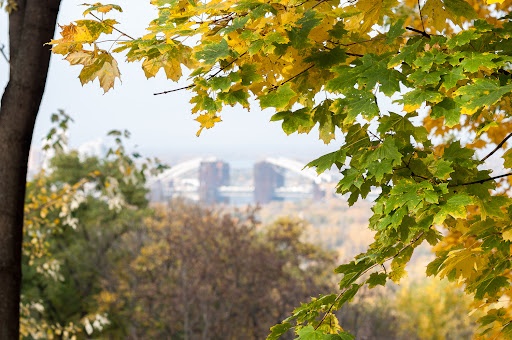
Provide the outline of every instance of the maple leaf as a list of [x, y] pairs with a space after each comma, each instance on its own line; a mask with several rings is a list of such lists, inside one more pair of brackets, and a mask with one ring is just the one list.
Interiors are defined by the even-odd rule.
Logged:
[[296, 92], [291, 89], [291, 85], [288, 83], [278, 87], [276, 90], [272, 90], [267, 94], [260, 97], [260, 105], [262, 109], [270, 107], [273, 107], [277, 109], [283, 109], [287, 107], [294, 96], [296, 96]]
[[462, 194], [457, 194], [448, 199], [445, 204], [441, 205], [441, 209], [439, 211], [434, 217], [433, 222], [438, 225], [444, 222], [447, 216], [450, 215], [455, 218], [465, 218], [467, 215], [467, 206], [473, 203], [473, 199], [467, 194], [461, 193]]
[[[322, 324], [316, 329], [307, 328], [328, 305], [335, 310], [353, 297], [364, 284], [372, 286], [399, 279], [405, 274], [405, 266], [417, 245], [424, 240], [437, 247], [437, 257], [427, 268], [427, 273], [460, 281], [476, 298], [500, 297], [509, 278], [510, 198], [496, 194], [507, 191], [497, 179], [507, 177], [507, 173], [492, 178], [485, 162], [496, 150], [483, 158], [474, 150], [502, 145], [510, 131], [512, 113], [510, 69], [512, 51], [510, 14], [498, 19], [494, 13], [509, 12], [501, 1], [429, 0], [423, 1], [361, 0], [334, 7], [328, 2], [220, 0], [199, 3], [192, 1], [151, 0], [157, 11], [156, 18], [148, 24], [148, 33], [137, 39], [115, 42], [113, 53], [124, 52], [129, 62], [140, 61], [146, 77], [154, 77], [162, 68], [170, 80], [176, 81], [184, 77], [183, 66], [190, 69], [188, 89], [193, 92], [191, 110], [200, 125], [198, 133], [220, 121], [219, 112], [226, 106], [240, 105], [247, 110], [251, 107], [250, 95], [263, 108], [276, 109], [271, 121], [281, 121], [284, 134], [309, 133], [317, 123], [319, 136], [324, 143], [340, 142], [337, 150], [308, 163], [321, 173], [335, 165], [343, 176], [336, 188], [338, 193], [347, 194], [349, 206], [368, 195], [373, 188], [379, 189], [369, 226], [377, 231], [374, 244], [354, 261], [337, 269], [343, 294], [338, 299], [334, 293], [298, 307], [289, 318], [273, 328], [269, 338], [276, 339], [295, 325], [300, 338], [325, 338], [328, 326]], [[105, 20], [82, 20], [62, 27], [61, 38], [51, 41], [53, 53], [61, 53], [73, 64], [84, 65], [79, 79], [84, 83], [98, 77], [101, 85], [114, 84], [100, 77], [103, 72], [109, 80], [115, 79], [117, 64], [98, 48], [100, 35], [112, 33], [117, 22]], [[504, 332], [512, 332], [512, 326], [503, 315], [488, 313], [490, 322], [496, 322]], [[93, 4], [86, 12], [113, 13], [114, 5]], [[391, 260], [391, 273], [372, 272], [369, 278], [361, 275]], [[505, 167], [512, 167], [512, 151], [508, 150], [502, 155]], [[444, 235], [434, 229], [440, 224], [447, 228]], [[400, 103], [389, 113], [387, 102]], [[94, 45], [94, 51], [84, 50], [84, 45]], [[512, 303], [505, 312], [512, 313]]]
[[97, 50], [93, 52], [80, 51], [71, 53], [64, 59], [68, 60], [71, 65], [84, 65], [78, 77], [83, 85], [97, 78], [99, 79], [100, 86], [104, 91], [105, 93], [110, 89], [114, 87], [115, 79], [120, 77], [120, 73], [116, 62], [112, 55], [105, 51]]
[[504, 95], [512, 91], [512, 85], [501, 86], [498, 81], [490, 79], [484, 79], [478, 78], [473, 80], [473, 84], [466, 85], [461, 87], [455, 91], [455, 94], [460, 96], [460, 106], [462, 109], [462, 113], [467, 114], [472, 114], [482, 107], [489, 107], [495, 103]]
[[222, 119], [214, 114], [200, 114], [195, 120], [199, 122], [200, 124], [200, 129], [197, 131], [196, 136], [199, 136], [204, 128], [208, 129], [212, 128], [215, 124], [221, 121], [221, 120]]
[[[83, 13], [84, 17], [85, 16], [91, 12], [96, 11], [104, 14], [109, 12], [112, 10], [116, 10], [120, 12], [122, 12], [123, 11], [121, 7], [117, 5], [113, 4], [106, 4], [96, 3], [87, 8]], [[83, 4], [86, 5], [88, 4]]]

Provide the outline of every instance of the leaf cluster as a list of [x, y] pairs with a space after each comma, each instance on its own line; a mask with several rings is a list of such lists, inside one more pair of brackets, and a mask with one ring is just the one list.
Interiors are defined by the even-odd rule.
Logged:
[[[405, 266], [418, 246], [425, 241], [435, 247], [436, 257], [427, 267], [427, 274], [459, 282], [488, 312], [489, 318], [483, 318], [484, 332], [510, 332], [510, 312], [496, 305], [511, 296], [510, 227], [512, 216], [508, 172], [494, 176], [486, 161], [503, 147], [510, 136], [512, 79], [510, 69], [512, 59], [510, 1], [451, 0], [403, 1], [390, 0], [326, 1], [198, 1], [154, 0], [158, 13], [148, 27], [148, 33], [138, 38], [120, 42], [114, 52], [124, 52], [128, 61], [140, 61], [147, 77], [155, 76], [162, 67], [170, 80], [182, 78], [182, 67], [190, 70], [190, 84], [184, 88], [193, 92], [192, 111], [200, 125], [199, 133], [221, 121], [220, 112], [225, 105], [250, 108], [250, 98], [255, 98], [261, 108], [275, 110], [272, 121], [281, 121], [284, 133], [310, 133], [317, 125], [319, 137], [324, 143], [337, 142], [339, 147], [307, 164], [321, 173], [335, 166], [343, 175], [336, 192], [347, 196], [350, 204], [367, 197], [372, 191], [378, 194], [368, 226], [376, 232], [375, 241], [366, 252], [336, 270], [341, 276], [339, 293], [316, 298], [296, 309], [290, 317], [272, 329], [271, 340], [294, 326], [300, 338], [317, 338], [317, 334], [344, 334], [336, 326], [324, 328], [335, 310], [351, 299], [363, 285], [383, 285], [389, 280], [397, 282], [406, 274]], [[99, 35], [112, 33], [118, 22], [96, 19], [63, 26], [62, 39], [52, 41], [54, 53], [62, 53], [73, 64], [83, 64], [81, 79], [83, 83], [98, 77], [105, 91], [112, 87], [116, 72], [111, 54], [97, 48]], [[512, 165], [512, 153], [507, 149], [502, 158], [506, 169]], [[84, 44], [94, 45], [92, 52], [83, 50]], [[394, 103], [393, 108], [383, 104], [387, 99]], [[96, 5], [95, 9], [107, 11], [107, 7]]]

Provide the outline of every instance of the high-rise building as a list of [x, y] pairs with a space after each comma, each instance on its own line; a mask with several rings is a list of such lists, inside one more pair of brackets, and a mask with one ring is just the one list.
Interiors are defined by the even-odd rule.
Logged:
[[199, 174], [199, 199], [201, 203], [208, 205], [218, 203], [228, 203], [229, 198], [220, 196], [219, 187], [229, 185], [230, 172], [229, 171], [229, 164], [222, 161], [204, 161], [200, 163]]
[[255, 203], [261, 204], [265, 204], [275, 200], [279, 199], [275, 194], [276, 189], [280, 187], [284, 186], [284, 175], [277, 171], [276, 166], [270, 163], [263, 161], [254, 164], [254, 199]]

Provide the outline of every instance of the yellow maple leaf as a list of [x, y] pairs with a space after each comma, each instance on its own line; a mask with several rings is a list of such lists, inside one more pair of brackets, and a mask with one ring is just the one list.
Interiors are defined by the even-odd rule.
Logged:
[[115, 78], [120, 78], [120, 72], [118, 68], [116, 60], [112, 56], [111, 54], [103, 50], [87, 51], [79, 51], [70, 53], [65, 59], [69, 61], [71, 65], [82, 65], [84, 66], [79, 75], [79, 79], [83, 85], [98, 78], [100, 85], [105, 92], [114, 87]]
[[422, 9], [422, 14], [428, 18], [428, 22], [438, 31], [443, 31], [446, 27], [446, 20], [450, 18], [447, 12], [444, 8], [443, 2], [440, 0], [428, 0], [425, 4]]
[[200, 129], [197, 131], [196, 136], [199, 136], [204, 128], [210, 129], [211, 128], [217, 123], [221, 121], [220, 117], [214, 114], [201, 114], [201, 115], [194, 119], [200, 123]]
[[486, 3], [489, 4], [500, 3], [500, 4], [504, 2], [504, 0], [486, 0]]
[[142, 64], [143, 69], [146, 77], [149, 78], [156, 76], [156, 75], [161, 68], [163, 68], [168, 79], [175, 81], [177, 81], [181, 78], [182, 74], [180, 63], [171, 57], [167, 54], [162, 54], [157, 57], [150, 59], [145, 59]]

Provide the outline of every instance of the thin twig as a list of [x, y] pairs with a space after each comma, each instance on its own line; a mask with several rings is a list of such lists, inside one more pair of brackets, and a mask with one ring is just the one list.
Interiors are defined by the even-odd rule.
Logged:
[[161, 92], [157, 93], [152, 94], [154, 95], [158, 95], [170, 93], [179, 91], [189, 89], [195, 86], [194, 84], [191, 84], [186, 86], [174, 89]]
[[507, 135], [492, 151], [481, 160], [482, 162], [489, 158], [492, 155], [502, 147], [507, 140], [511, 137], [512, 137], [512, 133], [511, 133]]
[[125, 36], [132, 40], [136, 40], [136, 39], [125, 33], [121, 31], [112, 25], [105, 23], [105, 21], [99, 18], [94, 14], [92, 13], [88, 13], [99, 21], [104, 23], [108, 26], [112, 28], [112, 29]]
[[427, 38], [430, 39], [431, 36], [427, 33], [424, 31], [419, 30], [412, 27], [407, 26], [406, 28], [405, 26], [405, 29], [418, 33]]
[[363, 57], [364, 55], [354, 53], [346, 52], [344, 53], [347, 55], [357, 57]]
[[418, 9], [420, 17], [420, 20], [422, 24], [423, 32], [426, 32], [423, 20], [423, 18], [420, 5], [420, 0], [417, 1], [418, 5]]
[[270, 92], [275, 90], [279, 88], [279, 87], [292, 80], [303, 74], [315, 66], [315, 64], [310, 65], [310, 66], [298, 73], [293, 76], [282, 82], [278, 85], [274, 85], [269, 91]]
[[[206, 78], [207, 81], [210, 80], [216, 76], [221, 72], [225, 70], [230, 66], [236, 61], [246, 54], [247, 52], [242, 53], [242, 54], [235, 58], [225, 66], [221, 68], [216, 72], [212, 74]], [[194, 84], [189, 84], [189, 85], [179, 88], [165, 91], [156, 93], [153, 94], [155, 95], [159, 95], [166, 94], [183, 90], [189, 89], [195, 86]]]
[[230, 66], [236, 61], [242, 57], [246, 54], [247, 54], [247, 51], [243, 53], [242, 54], [235, 58], [225, 66], [219, 69], [218, 71], [211, 75], [207, 77], [207, 80], [209, 80], [213, 78], [219, 74], [221, 72], [225, 70]]
[[10, 60], [9, 59], [5, 53], [4, 50], [5, 46], [4, 44], [0, 44], [0, 52], [7, 62], [8, 63], [10, 64]]
[[465, 183], [450, 185], [448, 185], [448, 187], [452, 187], [465, 186], [475, 184], [481, 184], [485, 182], [491, 181], [497, 179], [505, 177], [512, 176], [512, 173], [508, 173], [504, 174], [488, 178], [480, 180]]

